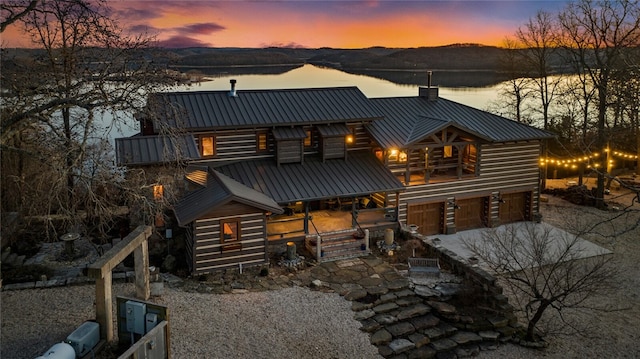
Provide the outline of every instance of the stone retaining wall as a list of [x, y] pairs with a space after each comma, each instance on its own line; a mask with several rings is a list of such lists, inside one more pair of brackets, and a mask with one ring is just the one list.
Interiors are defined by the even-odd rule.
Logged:
[[514, 312], [513, 306], [508, 303], [508, 298], [503, 295], [503, 288], [497, 283], [497, 279], [491, 274], [478, 266], [469, 264], [466, 259], [462, 258], [452, 251], [440, 246], [434, 246], [426, 242], [423, 237], [403, 230], [402, 235], [420, 240], [428, 246], [431, 253], [439, 259], [440, 263], [454, 274], [463, 278], [472, 286], [472, 292], [480, 298], [476, 298], [479, 302], [484, 304], [482, 309], [491, 310], [497, 315], [507, 318], [509, 321], [509, 325], [517, 325], [517, 318]]

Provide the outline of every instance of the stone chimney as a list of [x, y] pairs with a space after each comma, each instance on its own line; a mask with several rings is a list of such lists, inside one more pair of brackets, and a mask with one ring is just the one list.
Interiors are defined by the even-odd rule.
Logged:
[[436, 101], [438, 98], [438, 87], [432, 87], [432, 71], [428, 71], [427, 74], [428, 79], [427, 80], [427, 87], [420, 86], [419, 89], [419, 96], [425, 98], [430, 101]]
[[236, 89], [235, 86], [237, 81], [235, 79], [231, 79], [230, 81], [231, 87], [229, 94], [230, 97], [237, 97]]

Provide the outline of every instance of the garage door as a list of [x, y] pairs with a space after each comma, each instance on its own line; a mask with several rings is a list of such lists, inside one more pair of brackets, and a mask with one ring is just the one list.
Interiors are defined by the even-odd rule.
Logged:
[[528, 220], [530, 219], [530, 212], [529, 206], [530, 204], [531, 192], [521, 192], [517, 193], [503, 194], [501, 197], [504, 203], [500, 203], [499, 212], [500, 223], [502, 224]]
[[480, 197], [478, 198], [474, 198], [458, 200], [455, 202], [459, 208], [455, 209], [455, 220], [456, 230], [459, 231], [485, 227], [486, 220], [485, 205], [486, 197]]
[[432, 203], [410, 204], [408, 207], [407, 220], [407, 224], [414, 224], [419, 226], [418, 231], [421, 234], [426, 235], [430, 235], [443, 233], [444, 221], [444, 213], [443, 209], [444, 203], [440, 202]]

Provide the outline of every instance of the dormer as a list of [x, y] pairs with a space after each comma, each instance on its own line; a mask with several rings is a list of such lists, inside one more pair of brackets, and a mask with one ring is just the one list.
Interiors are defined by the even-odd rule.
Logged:
[[299, 127], [277, 127], [272, 130], [273, 137], [276, 142], [276, 160], [278, 165], [286, 163], [304, 163], [304, 140], [307, 136], [306, 132], [303, 128], [298, 126]]
[[323, 162], [328, 159], [347, 158], [347, 136], [353, 136], [352, 131], [344, 124], [329, 124], [327, 125], [323, 125], [317, 126], [317, 128], [320, 138], [322, 158]]

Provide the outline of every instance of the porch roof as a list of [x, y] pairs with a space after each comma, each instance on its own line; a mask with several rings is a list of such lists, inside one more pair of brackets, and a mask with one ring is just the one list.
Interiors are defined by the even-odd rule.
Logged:
[[395, 192], [405, 190], [403, 185], [370, 151], [354, 151], [348, 153], [348, 159], [333, 159], [323, 162], [321, 158], [314, 156], [305, 157], [304, 164], [283, 164], [278, 166], [273, 159], [242, 161], [215, 168], [248, 187], [265, 194], [280, 204], [299, 201], [308, 201], [339, 197], [353, 197], [364, 196], [377, 192]]
[[168, 162], [183, 159], [198, 159], [200, 156], [196, 143], [192, 135], [183, 135], [178, 137], [160, 136], [135, 136], [115, 139], [117, 165], [143, 165]]
[[207, 177], [206, 186], [191, 192], [182, 198], [174, 207], [174, 212], [179, 225], [183, 226], [197, 219], [208, 212], [228, 203], [234, 201], [267, 211], [278, 213], [282, 213], [283, 209], [272, 199], [262, 193], [247, 187], [223, 174], [209, 168]]

